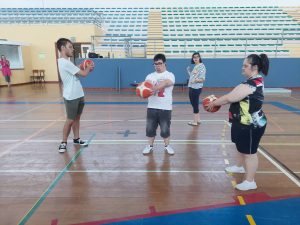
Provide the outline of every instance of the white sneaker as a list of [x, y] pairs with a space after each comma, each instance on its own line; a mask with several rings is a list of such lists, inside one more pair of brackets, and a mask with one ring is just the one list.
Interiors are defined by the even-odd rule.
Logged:
[[143, 154], [147, 154], [151, 153], [152, 149], [153, 151], [153, 146], [148, 145], [144, 148], [143, 153]]
[[243, 166], [239, 167], [235, 165], [234, 166], [226, 167], [225, 170], [226, 172], [231, 173], [245, 173], [245, 170]]
[[246, 180], [241, 183], [236, 185], [235, 188], [239, 190], [244, 191], [255, 189], [257, 189], [257, 186], [255, 181], [254, 180], [251, 182], [250, 182]]
[[173, 155], [174, 155], [175, 152], [174, 152], [173, 148], [169, 145], [167, 146], [165, 146], [165, 150], [166, 150], [168, 154]]

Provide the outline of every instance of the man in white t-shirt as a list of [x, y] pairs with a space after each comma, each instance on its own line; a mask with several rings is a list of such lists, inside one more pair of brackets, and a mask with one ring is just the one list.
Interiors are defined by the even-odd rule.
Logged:
[[79, 145], [83, 146], [87, 146], [88, 144], [80, 139], [79, 133], [80, 123], [80, 119], [84, 106], [84, 94], [79, 77], [80, 76], [86, 77], [91, 70], [93, 69], [93, 65], [87, 65], [85, 69], [81, 70], [68, 59], [73, 56], [74, 49], [72, 42], [68, 39], [64, 38], [60, 38], [57, 42], [57, 48], [60, 53], [60, 57], [58, 60], [58, 66], [59, 72], [63, 85], [63, 96], [66, 109], [67, 117], [63, 129], [63, 139], [59, 147], [59, 152], [64, 153], [67, 148], [67, 140], [69, 135], [72, 127], [74, 136], [73, 143]]
[[170, 72], [166, 71], [166, 59], [165, 55], [161, 54], [154, 55], [154, 63], [155, 71], [147, 76], [145, 80], [153, 84], [153, 95], [148, 98], [147, 116], [146, 135], [148, 138], [148, 145], [144, 149], [142, 154], [148, 154], [152, 152], [157, 129], [159, 124], [161, 132], [160, 135], [164, 139], [165, 149], [169, 155], [173, 155], [175, 150], [169, 145], [170, 137], [171, 114], [172, 112], [172, 93], [175, 81], [175, 76]]

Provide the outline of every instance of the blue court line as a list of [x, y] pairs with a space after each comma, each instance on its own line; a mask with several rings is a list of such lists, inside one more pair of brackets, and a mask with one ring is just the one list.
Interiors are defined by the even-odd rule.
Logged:
[[[105, 225], [166, 225], [195, 225], [199, 224], [204, 225], [250, 225], [245, 215], [250, 215], [254, 218], [256, 225], [300, 225], [300, 198], [290, 198], [290, 199], [270, 201], [263, 202], [244, 205], [242, 206], [233, 206], [214, 209], [201, 210], [190, 212], [171, 214], [172, 215], [157, 216], [146, 218], [123, 221], [118, 222], [106, 223]], [[98, 223], [103, 225], [104, 223]]]
[[[100, 102], [86, 101], [85, 104], [90, 105], [146, 105], [147, 103], [147, 101], [143, 102]], [[300, 115], [300, 109], [288, 105], [280, 102], [274, 101], [266, 101], [265, 104], [270, 104], [274, 106], [290, 112], [296, 113], [296, 114]], [[0, 104], [64, 104], [64, 102], [63, 101], [53, 102], [39, 102], [19, 101], [2, 101], [4, 102], [0, 102]], [[176, 101], [178, 102], [173, 102], [174, 105], [183, 105], [190, 104], [190, 102], [180, 102]]]
[[[57, 176], [48, 187], [37, 201], [33, 206], [19, 222], [18, 225], [25, 225], [26, 223], [31, 217], [43, 202], [52, 190], [53, 190], [60, 180], [78, 158], [85, 148], [83, 145], [79, 150], [72, 158], [70, 161], [64, 168]], [[88, 139], [87, 143], [90, 144], [91, 140], [95, 137], [96, 134], [94, 134]]]
[[282, 109], [283, 109], [287, 111], [295, 113], [299, 115], [300, 115], [300, 109], [284, 104], [280, 102], [275, 101], [271, 101], [267, 103], [270, 104]]

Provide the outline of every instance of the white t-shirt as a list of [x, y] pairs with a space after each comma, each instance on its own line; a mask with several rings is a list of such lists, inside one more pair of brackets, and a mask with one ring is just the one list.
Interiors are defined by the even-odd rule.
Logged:
[[172, 93], [175, 81], [175, 77], [173, 73], [166, 71], [162, 73], [159, 73], [155, 72], [150, 74], [145, 79], [151, 81], [154, 86], [158, 85], [161, 81], [167, 80], [171, 80], [173, 83], [173, 85], [165, 88], [159, 91], [158, 91], [148, 98], [148, 108], [159, 109], [168, 110], [172, 110]]
[[81, 70], [71, 62], [68, 60], [64, 58], [59, 58], [58, 61], [58, 67], [61, 79], [63, 83], [63, 97], [67, 100], [73, 100], [84, 96], [83, 88], [79, 79], [79, 75], [76, 74]]

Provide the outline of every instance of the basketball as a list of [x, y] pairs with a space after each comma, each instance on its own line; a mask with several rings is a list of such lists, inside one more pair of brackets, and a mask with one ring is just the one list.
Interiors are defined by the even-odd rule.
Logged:
[[88, 66], [86, 65], [92, 65], [93, 67], [90, 71], [93, 71], [94, 65], [94, 62], [92, 60], [88, 59], [84, 60], [80, 65], [80, 69], [82, 70], [86, 70], [84, 69]]
[[137, 86], [136, 91], [136, 95], [143, 98], [147, 98], [151, 96], [152, 94], [152, 89], [153, 87], [152, 83], [145, 81], [143, 82]]
[[203, 99], [202, 103], [203, 107], [207, 112], [212, 112], [210, 113], [216, 112], [222, 107], [220, 106], [215, 106], [210, 110], [209, 111], [207, 107], [209, 104], [210, 103], [216, 100], [217, 98], [216, 96], [212, 95], [210, 95]]

